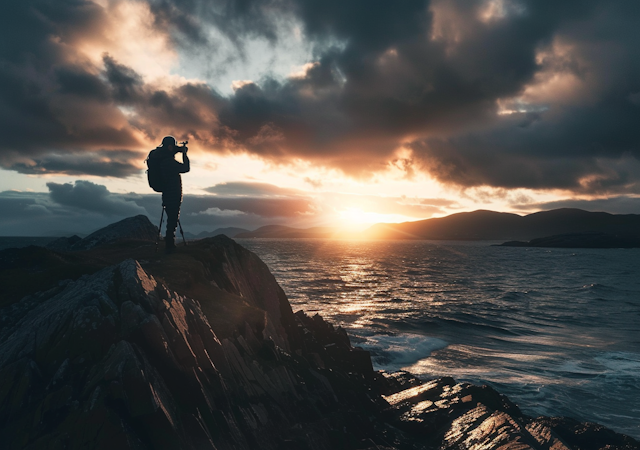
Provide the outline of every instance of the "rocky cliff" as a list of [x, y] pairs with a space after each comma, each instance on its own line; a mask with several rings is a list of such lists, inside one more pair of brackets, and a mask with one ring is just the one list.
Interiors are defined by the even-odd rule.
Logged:
[[[170, 256], [155, 254], [153, 243], [138, 241], [75, 252], [70, 256], [43, 249], [37, 261], [53, 261], [62, 281], [51, 279], [48, 265], [11, 255], [15, 260], [32, 261], [31, 272], [39, 289], [6, 304], [0, 311], [0, 441], [6, 449], [491, 449], [635, 449], [638, 442], [593, 424], [581, 424], [566, 418], [528, 418], [506, 398], [490, 388], [457, 383], [449, 377], [424, 383], [404, 373], [386, 374], [373, 371], [368, 353], [352, 346], [346, 333], [318, 317], [292, 311], [285, 295], [263, 262], [233, 241], [222, 236], [198, 241]], [[78, 266], [93, 268], [90, 274], [78, 270]]]

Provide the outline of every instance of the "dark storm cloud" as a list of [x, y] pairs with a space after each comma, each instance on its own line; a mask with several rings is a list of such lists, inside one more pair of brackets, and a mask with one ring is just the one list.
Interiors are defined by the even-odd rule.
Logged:
[[[180, 49], [216, 50], [209, 28], [215, 28], [233, 42], [241, 55], [245, 38], [267, 38], [277, 49], [280, 23], [299, 24], [306, 39], [315, 45], [314, 59], [302, 74], [285, 79], [268, 77], [238, 86], [233, 94], [225, 98], [205, 83], [188, 82], [170, 87], [151, 85], [132, 69], [108, 54], [96, 68], [71, 54], [82, 36], [98, 33], [107, 21], [105, 9], [89, 1], [54, 3], [46, 0], [10, 5], [11, 23], [1, 31], [0, 55], [0, 133], [7, 137], [0, 145], [0, 166], [21, 171], [131, 175], [141, 168], [135, 158], [118, 158], [112, 171], [94, 166], [101, 160], [90, 156], [102, 150], [140, 149], [139, 135], [155, 140], [170, 129], [205, 149], [217, 152], [249, 152], [282, 164], [298, 158], [364, 178], [393, 164], [408, 172], [425, 171], [444, 183], [462, 186], [524, 187], [598, 193], [637, 190], [639, 175], [620, 161], [637, 161], [640, 151], [640, 45], [640, 3], [617, 0], [446, 0], [389, 2], [380, 0], [292, 0], [207, 2], [198, 0], [148, 0], [158, 31], [171, 33]], [[69, 160], [86, 153], [74, 166]], [[411, 151], [400, 156], [400, 146]]]
[[73, 184], [68, 183], [60, 184], [51, 182], [46, 184], [50, 192], [50, 196], [53, 201], [61, 205], [68, 206], [84, 210], [97, 212], [106, 215], [122, 215], [129, 216], [145, 213], [144, 209], [131, 201], [125, 200], [120, 197], [109, 192], [105, 186], [96, 184], [88, 181], [78, 180]]
[[[118, 108], [118, 102], [127, 94], [126, 79], [118, 78], [118, 73], [109, 59], [105, 58], [106, 69], [101, 73], [73, 50], [75, 45], [104, 27], [106, 16], [103, 8], [89, 1], [57, 2], [44, 0], [40, 1], [11, 2], [3, 9], [5, 20], [0, 32], [0, 145], [0, 167], [26, 173], [49, 173], [88, 174], [123, 177], [140, 172], [140, 155], [134, 151], [140, 144], [135, 131]], [[106, 154], [106, 150], [117, 150], [114, 154]]]
[[33, 157], [25, 161], [21, 158], [12, 161], [5, 167], [21, 173], [32, 174], [57, 173], [69, 175], [88, 175], [112, 177], [119, 177], [123, 178], [140, 172], [139, 167], [142, 163], [144, 156], [138, 153], [127, 150], [104, 150], [92, 152], [62, 153], [51, 153]]
[[213, 25], [242, 50], [242, 39], [247, 36], [266, 38], [272, 42], [277, 40], [277, 19], [290, 15], [287, 11], [291, 2], [280, 0], [263, 0], [259, 1], [249, 0], [226, 0], [214, 2], [207, 2], [195, 0], [148, 0], [158, 26], [171, 31], [177, 43], [188, 46], [195, 44], [209, 46], [216, 43], [208, 36], [206, 25]]
[[[197, 1], [162, 1], [162, 8], [174, 8], [220, 27], [221, 18], [234, 27], [220, 28], [239, 43], [243, 36], [260, 35], [275, 40], [273, 11], [281, 11], [284, 18], [300, 21], [308, 39], [317, 43], [316, 62], [308, 67], [306, 75], [285, 80], [265, 79], [239, 87], [227, 101], [217, 104], [218, 136], [228, 147], [245, 149], [281, 162], [297, 156], [358, 176], [382, 170], [394, 157], [394, 152], [402, 143], [415, 152], [404, 164], [407, 170], [426, 170], [442, 182], [464, 186], [559, 188], [585, 191], [622, 190], [637, 182], [634, 174], [610, 171], [624, 155], [637, 159], [640, 142], [638, 101], [634, 101], [640, 91], [639, 49], [640, 29], [635, 25], [640, 17], [640, 4], [621, 1], [473, 1], [451, 0], [390, 2], [380, 1], [322, 1], [226, 2], [221, 6]], [[574, 76], [573, 82], [561, 88], [544, 84], [557, 76]], [[519, 106], [511, 115], [498, 116], [499, 103]], [[574, 99], [558, 98], [574, 89]], [[530, 96], [534, 90], [547, 91], [545, 96]], [[584, 181], [596, 178], [602, 181], [594, 184]]]

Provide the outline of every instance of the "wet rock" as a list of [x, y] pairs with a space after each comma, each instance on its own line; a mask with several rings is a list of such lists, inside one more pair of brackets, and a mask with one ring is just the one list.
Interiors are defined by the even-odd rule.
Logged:
[[487, 386], [477, 386], [466, 383], [457, 383], [452, 378], [444, 377], [384, 397], [389, 404], [388, 417], [393, 425], [415, 436], [424, 436], [423, 443], [430, 447], [442, 450], [525, 449], [535, 450], [638, 449], [640, 445], [631, 438], [593, 424], [587, 424], [564, 418], [531, 418], [523, 414], [509, 399]]

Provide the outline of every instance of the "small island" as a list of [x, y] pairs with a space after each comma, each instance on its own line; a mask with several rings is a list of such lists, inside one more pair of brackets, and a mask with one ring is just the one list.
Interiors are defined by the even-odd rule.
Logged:
[[510, 241], [499, 244], [499, 246], [514, 247], [530, 247], [555, 248], [640, 248], [640, 239], [633, 237], [623, 236], [619, 236], [601, 232], [584, 232], [580, 233], [568, 233], [539, 238], [533, 239], [527, 242], [519, 241]]

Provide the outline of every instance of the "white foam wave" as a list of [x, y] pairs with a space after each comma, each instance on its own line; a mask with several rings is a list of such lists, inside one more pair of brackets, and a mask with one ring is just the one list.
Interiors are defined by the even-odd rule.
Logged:
[[612, 373], [618, 376], [630, 376], [636, 378], [640, 378], [640, 354], [628, 352], [607, 352], [595, 359]]
[[359, 345], [372, 352], [375, 369], [396, 369], [415, 364], [416, 362], [429, 356], [433, 351], [444, 348], [448, 345], [444, 340], [437, 338], [416, 334], [407, 333], [396, 335], [375, 335], [367, 337], [365, 342]]

